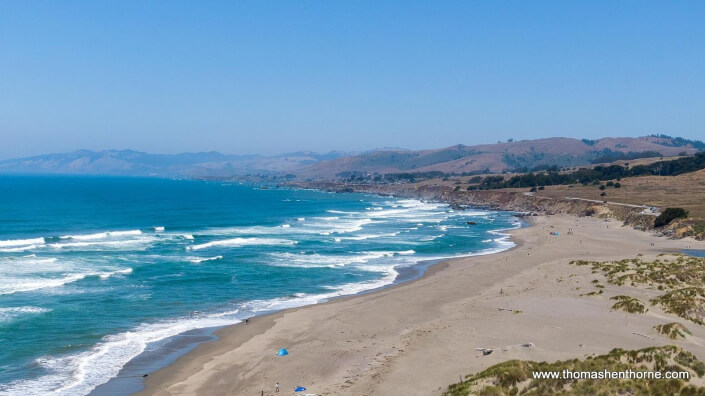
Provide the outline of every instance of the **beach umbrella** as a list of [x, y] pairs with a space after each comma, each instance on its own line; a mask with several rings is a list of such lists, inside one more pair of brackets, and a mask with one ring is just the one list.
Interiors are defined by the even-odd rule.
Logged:
[[297, 392], [301, 392], [306, 390], [306, 388], [301, 386], [299, 386], [293, 391]]
[[284, 356], [288, 355], [288, 351], [284, 348], [280, 349], [277, 353], [278, 356]]

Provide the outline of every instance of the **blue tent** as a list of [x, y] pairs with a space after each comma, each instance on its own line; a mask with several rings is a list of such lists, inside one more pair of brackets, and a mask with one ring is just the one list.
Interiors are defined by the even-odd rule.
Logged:
[[301, 392], [306, 390], [306, 388], [301, 386], [299, 386], [293, 391], [297, 392]]
[[280, 349], [277, 353], [278, 356], [284, 356], [288, 355], [288, 351], [284, 348]]

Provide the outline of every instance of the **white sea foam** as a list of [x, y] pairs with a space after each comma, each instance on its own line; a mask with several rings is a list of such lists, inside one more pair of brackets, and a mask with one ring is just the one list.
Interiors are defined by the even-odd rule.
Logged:
[[348, 216], [344, 217], [334, 216], [321, 216], [308, 219], [302, 217], [296, 219], [301, 224], [294, 227], [289, 224], [285, 224], [277, 226], [257, 226], [235, 227], [224, 227], [207, 229], [197, 233], [204, 236], [233, 235], [272, 237], [293, 234], [310, 234], [327, 235], [358, 232], [363, 229], [365, 225], [373, 223], [372, 219], [364, 217], [358, 217]]
[[104, 239], [108, 237], [109, 233], [107, 232], [102, 232], [98, 233], [91, 234], [75, 235], [69, 235], [61, 236], [60, 239], [84, 240], [91, 240]]
[[[273, 259], [269, 265], [304, 268], [327, 267], [332, 268], [353, 265], [357, 268], [361, 268], [356, 264], [364, 264], [385, 258], [392, 258], [396, 256], [416, 254], [414, 250], [408, 250], [404, 251], [369, 251], [346, 255], [303, 254], [287, 253], [271, 253], [270, 255]], [[394, 261], [379, 264], [377, 271], [382, 267], [393, 266], [399, 263]]]
[[223, 258], [223, 256], [219, 255], [218, 256], [201, 258], [202, 257], [193, 258], [189, 260], [192, 263], [200, 263], [206, 261], [212, 261], [219, 260]]
[[4, 248], [0, 249], [0, 252], [11, 253], [23, 252], [36, 249], [40, 247], [40, 245], [28, 245], [26, 246], [19, 247], [13, 248]]
[[109, 247], [108, 248], [138, 246], [139, 247], [145, 247], [144, 245], [154, 242], [152, 238], [144, 238], [142, 239], [120, 240], [115, 241], [111, 240], [95, 241], [68, 242], [62, 243], [55, 243], [47, 244], [46, 246], [57, 249], [74, 248], [84, 248], [88, 247], [93, 248]]
[[157, 323], [141, 325], [130, 331], [104, 337], [102, 341], [88, 351], [76, 354], [64, 356], [43, 356], [34, 362], [51, 373], [36, 379], [15, 381], [6, 388], [7, 394], [28, 394], [81, 395], [87, 394], [97, 386], [116, 376], [120, 369], [130, 360], [144, 351], [148, 343], [165, 339], [193, 329], [228, 325], [241, 321], [235, 317], [237, 314], [224, 313], [217, 316], [198, 316]]
[[219, 240], [197, 245], [190, 246], [185, 249], [190, 250], [199, 250], [214, 247], [238, 247], [256, 245], [293, 245], [298, 242], [284, 239], [272, 238], [233, 238], [231, 239]]
[[0, 240], [0, 247], [16, 247], [32, 245], [37, 245], [42, 244], [45, 242], [44, 238], [32, 238], [30, 239], [20, 239], [4, 240]]
[[128, 231], [110, 231], [109, 234], [110, 236], [114, 236], [116, 237], [121, 236], [140, 235], [142, 234], [142, 231], [138, 230], [130, 230]]
[[113, 237], [117, 237], [132, 236], [141, 235], [143, 231], [137, 230], [128, 230], [126, 231], [107, 231], [98, 233], [90, 234], [72, 235], [68, 235], [60, 237], [62, 239], [68, 239], [80, 241], [92, 241], [101, 239], [105, 239]]
[[165, 231], [165, 227], [161, 226], [156, 226], [155, 228], [154, 226], [154, 231], [158, 232], [162, 232]]
[[108, 271], [100, 271], [80, 272], [67, 274], [63, 274], [59, 277], [41, 277], [36, 274], [33, 276], [3, 276], [0, 280], [0, 295], [5, 295], [60, 287], [92, 276], [96, 276], [104, 280], [114, 275], [124, 275], [132, 272], [131, 268]]
[[71, 283], [84, 278], [91, 274], [82, 273], [77, 274], [73, 274], [57, 278], [24, 278], [4, 277], [0, 283], [0, 295], [14, 294], [14, 293], [31, 291], [62, 286], [68, 283]]
[[124, 269], [118, 270], [111, 272], [99, 273], [97, 274], [100, 278], [104, 280], [110, 278], [111, 276], [118, 275], [125, 275], [130, 274], [133, 272], [133, 268], [128, 268]]
[[29, 256], [15, 257], [8, 257], [0, 258], [0, 280], [2, 275], [19, 275], [39, 273], [62, 272], [71, 267], [71, 264], [67, 265], [64, 263], [57, 265], [58, 258], [52, 257], [38, 257], [35, 255], [27, 255]]
[[402, 231], [399, 231], [390, 233], [370, 234], [364, 234], [352, 236], [342, 237], [339, 239], [348, 240], [362, 240], [393, 237], [397, 236]]
[[318, 217], [313, 219], [305, 224], [306, 229], [311, 232], [316, 232], [321, 235], [340, 234], [353, 233], [362, 230], [367, 225], [373, 223], [373, 220], [368, 218], [347, 218], [343, 219], [339, 218], [334, 218], [335, 221], [328, 220], [324, 217]]
[[45, 308], [33, 306], [22, 306], [18, 307], [0, 307], [0, 324], [11, 322], [19, 318], [30, 315], [50, 312], [53, 310]]

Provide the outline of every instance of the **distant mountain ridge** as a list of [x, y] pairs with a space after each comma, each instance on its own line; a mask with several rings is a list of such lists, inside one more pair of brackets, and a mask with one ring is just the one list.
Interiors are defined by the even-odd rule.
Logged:
[[581, 166], [605, 159], [626, 159], [644, 156], [675, 156], [681, 154], [692, 154], [705, 148], [705, 143], [662, 135], [632, 138], [605, 138], [594, 140], [557, 137], [531, 140], [511, 141], [471, 146], [461, 144], [438, 149], [414, 150], [387, 147], [359, 153], [334, 151], [322, 154], [309, 151], [299, 151], [272, 156], [252, 155], [229, 155], [213, 151], [208, 152], [170, 154], [152, 154], [131, 150], [109, 150], [101, 151], [79, 150], [68, 153], [50, 154], [0, 161], [0, 174], [71, 174], [211, 178], [228, 178], [248, 175], [290, 177], [296, 176], [301, 180], [316, 180], [342, 178], [355, 174], [378, 174], [435, 172], [461, 174], [498, 173], [552, 166], [565, 167]]
[[303, 151], [273, 156], [249, 155], [228, 155], [213, 151], [209, 152], [171, 154], [153, 154], [131, 150], [106, 150], [102, 151], [78, 150], [74, 152], [39, 155], [30, 157], [0, 161], [0, 173], [29, 174], [72, 174], [179, 177], [226, 177], [249, 174], [284, 174], [298, 171], [305, 167], [320, 161], [331, 160], [351, 153], [333, 152], [322, 154], [307, 151]]

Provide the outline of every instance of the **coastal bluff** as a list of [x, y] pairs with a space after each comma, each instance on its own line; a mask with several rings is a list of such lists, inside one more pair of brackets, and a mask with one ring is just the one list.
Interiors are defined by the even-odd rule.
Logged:
[[414, 183], [402, 184], [364, 184], [329, 182], [304, 182], [285, 184], [291, 187], [307, 188], [339, 193], [352, 192], [428, 200], [437, 200], [445, 202], [457, 209], [462, 209], [468, 206], [482, 208], [520, 212], [529, 215], [555, 215], [562, 214], [582, 217], [587, 216], [621, 221], [625, 225], [644, 231], [656, 231], [659, 235], [673, 238], [696, 237], [688, 228], [679, 227], [678, 223], [656, 230], [654, 226], [654, 216], [642, 213], [643, 207], [621, 205], [608, 202], [599, 202], [566, 198], [562, 199], [535, 196], [529, 193], [512, 191], [492, 190], [478, 190], [466, 191], [443, 185], [434, 185]]

